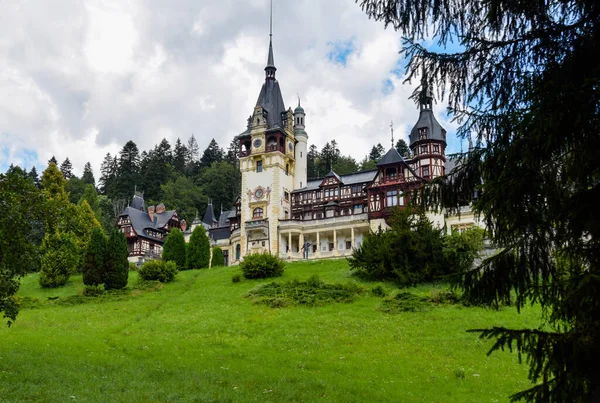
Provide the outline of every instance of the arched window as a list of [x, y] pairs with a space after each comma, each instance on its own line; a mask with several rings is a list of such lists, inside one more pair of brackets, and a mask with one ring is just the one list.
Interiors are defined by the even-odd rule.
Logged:
[[262, 218], [263, 216], [263, 208], [258, 207], [253, 210], [253, 218]]
[[237, 244], [235, 250], [236, 256], [236, 260], [240, 260], [241, 248], [240, 244]]

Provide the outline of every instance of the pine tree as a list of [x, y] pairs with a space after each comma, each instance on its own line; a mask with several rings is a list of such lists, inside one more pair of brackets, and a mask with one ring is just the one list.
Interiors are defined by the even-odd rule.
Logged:
[[186, 245], [184, 235], [179, 229], [175, 228], [170, 231], [165, 240], [163, 247], [162, 260], [166, 262], [171, 261], [175, 262], [178, 270], [185, 270], [186, 266]]
[[[600, 212], [595, 206], [600, 192], [600, 159], [596, 150], [600, 149], [600, 64], [594, 59], [600, 50], [600, 8], [594, 0], [536, 2], [476, 1], [416, 2], [401, 0], [359, 0], [369, 16], [393, 26], [405, 38], [403, 53], [408, 58], [407, 79], [422, 77], [422, 82], [413, 95], [417, 100], [437, 85], [439, 94], [448, 94], [449, 112], [462, 124], [458, 132], [461, 136], [476, 135], [475, 147], [462, 155], [450, 181], [442, 181], [426, 189], [427, 195], [419, 200], [455, 209], [464, 198], [478, 194], [472, 209], [485, 220], [488, 233], [501, 252], [483, 262], [482, 267], [466, 272], [460, 284], [472, 302], [497, 306], [503, 303], [514, 303], [518, 309], [534, 301], [542, 307], [542, 324], [534, 329], [512, 329], [501, 327], [480, 330], [482, 337], [497, 340], [491, 351], [514, 347], [530, 366], [529, 378], [536, 386], [513, 395], [513, 399], [542, 402], [587, 402], [600, 400], [600, 300]], [[438, 49], [459, 41], [461, 50], [449, 53], [430, 51], [422, 38], [435, 32]]]
[[85, 184], [90, 184], [94, 186], [95, 186], [95, 180], [92, 168], [90, 162], [86, 162], [81, 179]]
[[188, 152], [186, 160], [186, 169], [188, 172], [193, 169], [195, 165], [199, 160], [199, 147], [198, 143], [193, 134], [188, 140], [187, 149]]
[[218, 163], [222, 161], [224, 157], [224, 152], [219, 146], [217, 142], [213, 139], [212, 139], [207, 147], [204, 151], [202, 156], [200, 160], [200, 164], [203, 168], [211, 166], [214, 163]]
[[174, 148], [173, 153], [173, 167], [176, 173], [180, 175], [184, 175], [185, 171], [186, 159], [188, 152], [186, 146], [182, 144], [181, 139], [177, 138]]
[[30, 171], [27, 175], [30, 180], [32, 181], [35, 186], [39, 188], [41, 186], [39, 177], [35, 166], [32, 166], [31, 170]]
[[132, 196], [135, 188], [140, 182], [140, 159], [138, 147], [134, 142], [130, 140], [124, 145], [119, 154], [115, 193], [118, 197], [127, 199]]
[[[307, 154], [307, 171], [308, 179], [316, 178], [320, 175], [317, 171], [317, 161], [319, 158], [319, 154], [317, 146], [312, 143]], [[321, 173], [322, 175], [326, 173]]]
[[102, 194], [107, 196], [111, 198], [116, 196], [115, 190], [118, 171], [118, 164], [115, 157], [113, 158], [110, 153], [107, 153], [101, 165], [100, 172], [101, 170], [101, 176], [99, 180], [99, 189]]
[[50, 163], [53, 163], [58, 166], [58, 164], [57, 160], [54, 155], [48, 160], [48, 165], [50, 165]]
[[405, 158], [410, 158], [410, 149], [404, 139], [398, 139], [395, 146], [396, 149], [401, 156]]
[[383, 156], [385, 153], [385, 148], [379, 143], [375, 146], [373, 146], [369, 154], [369, 160], [374, 162], [378, 162]]
[[104, 263], [106, 252], [106, 248], [107, 240], [101, 228], [93, 228], [90, 239], [84, 256], [82, 268], [83, 274], [83, 283], [88, 286], [94, 286], [96, 287], [102, 283], [105, 276], [103, 272], [104, 268]]
[[106, 253], [106, 257], [104, 261], [104, 275], [103, 282], [106, 290], [117, 289], [122, 289], [127, 285], [129, 269], [127, 242], [124, 234], [117, 230], [113, 230], [107, 242]]
[[73, 177], [73, 173], [72, 168], [73, 170], [72, 164], [69, 159], [68, 156], [63, 162], [60, 167], [60, 171], [62, 172], [63, 176], [66, 180], [68, 180]]
[[198, 224], [194, 229], [190, 238], [188, 248], [187, 269], [199, 269], [208, 268], [210, 260], [210, 242], [203, 226]]

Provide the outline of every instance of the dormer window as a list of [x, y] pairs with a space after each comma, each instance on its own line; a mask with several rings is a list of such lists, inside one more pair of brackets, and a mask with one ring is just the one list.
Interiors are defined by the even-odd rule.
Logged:
[[419, 140], [423, 140], [427, 139], [427, 128], [419, 128], [418, 131], [419, 136]]

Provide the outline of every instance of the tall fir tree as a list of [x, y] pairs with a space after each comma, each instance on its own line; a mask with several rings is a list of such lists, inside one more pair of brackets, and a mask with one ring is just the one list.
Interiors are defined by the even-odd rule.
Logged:
[[194, 229], [190, 238], [188, 247], [187, 266], [188, 269], [199, 269], [208, 268], [210, 261], [210, 242], [203, 226], [198, 224]]
[[[600, 149], [600, 65], [595, 59], [600, 49], [600, 8], [597, 1], [583, 0], [538, 2], [474, 1], [416, 2], [403, 0], [358, 0], [368, 15], [397, 29], [404, 40], [403, 53], [407, 59], [407, 79], [423, 78], [413, 97], [422, 105], [430, 104], [433, 85], [437, 85], [437, 93], [448, 95], [449, 111], [461, 124], [458, 132], [464, 139], [475, 133], [475, 147], [462, 155], [450, 181], [440, 180], [419, 200], [457, 210], [460, 202], [477, 193], [472, 209], [485, 221], [489, 236], [500, 251], [477, 268], [466, 272], [458, 285], [463, 286], [465, 296], [473, 302], [498, 306], [503, 303], [514, 303], [518, 309], [531, 303], [539, 303], [542, 322], [533, 329], [498, 327], [480, 330], [482, 337], [497, 340], [491, 351], [514, 347], [530, 366], [529, 378], [535, 386], [514, 395], [511, 399], [541, 402], [600, 402], [600, 311], [600, 213], [595, 207], [600, 191], [600, 159], [594, 150]], [[424, 39], [432, 31], [438, 39], [434, 51]], [[455, 46], [457, 40], [460, 44], [460, 50], [447, 52], [445, 46]]]
[[103, 274], [104, 274], [103, 282], [106, 290], [121, 289], [127, 285], [129, 268], [127, 242], [125, 236], [121, 231], [113, 230], [108, 238], [107, 243]]
[[95, 186], [95, 180], [91, 164], [90, 162], [86, 162], [81, 179], [85, 185], [90, 184], [94, 186]]
[[319, 173], [317, 171], [317, 161], [319, 158], [319, 154], [317, 146], [312, 143], [307, 154], [307, 173], [308, 179], [316, 178], [319, 177]]
[[133, 196], [134, 191], [138, 184], [140, 184], [140, 159], [138, 147], [134, 142], [130, 140], [124, 145], [119, 154], [118, 165], [118, 172], [116, 180], [116, 187], [115, 192], [117, 197], [127, 199]]
[[187, 147], [181, 142], [180, 138], [177, 138], [173, 151], [173, 167], [175, 172], [179, 175], [185, 175], [185, 170], [186, 160], [188, 152]]
[[202, 156], [200, 160], [200, 164], [203, 169], [210, 166], [214, 163], [218, 163], [222, 161], [224, 157], [224, 152], [215, 140], [214, 137], [204, 151]]
[[60, 171], [62, 172], [63, 176], [66, 180], [68, 180], [74, 176], [72, 164], [69, 158], [67, 157], [63, 162], [60, 167]]
[[175, 262], [178, 270], [185, 270], [186, 266], [186, 245], [183, 233], [179, 229], [175, 228], [170, 231], [165, 240], [163, 247], [162, 260], [166, 262], [171, 261]]
[[53, 163], [58, 166], [58, 162], [54, 155], [48, 160], [48, 165], [50, 165], [50, 163]]
[[118, 164], [116, 158], [107, 153], [101, 165], [100, 171], [101, 175], [99, 179], [99, 189], [102, 194], [107, 196], [111, 198], [116, 196], [116, 185], [118, 170]]
[[40, 183], [40, 179], [38, 175], [37, 170], [35, 166], [31, 166], [33, 167], [31, 169], [27, 175], [28, 177], [38, 189], [41, 185]]
[[82, 266], [83, 278], [83, 283], [88, 286], [92, 286], [96, 287], [103, 283], [104, 275], [104, 262], [106, 254], [107, 239], [102, 229], [96, 226], [92, 231], [89, 243], [88, 244], [85, 253]]

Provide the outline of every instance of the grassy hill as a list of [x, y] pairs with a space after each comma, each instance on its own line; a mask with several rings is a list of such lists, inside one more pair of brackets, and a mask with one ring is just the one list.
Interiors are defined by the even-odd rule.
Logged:
[[[74, 276], [66, 287], [53, 290], [40, 289], [37, 274], [25, 277], [19, 294], [25, 305], [12, 328], [0, 326], [0, 401], [74, 401], [165, 401], [356, 402], [484, 402], [507, 401], [510, 394], [528, 387], [526, 366], [518, 364], [516, 355], [507, 352], [486, 356], [491, 344], [464, 330], [499, 325], [536, 327], [540, 311], [533, 307], [519, 315], [510, 307], [499, 311], [455, 305], [427, 305], [425, 310], [391, 315], [378, 310], [383, 300], [366, 291], [353, 303], [340, 303], [317, 307], [296, 306], [276, 309], [253, 303], [244, 296], [250, 289], [270, 281], [244, 281], [232, 284], [231, 278], [238, 268], [220, 268], [208, 270], [180, 272], [175, 281], [159, 289], [136, 289], [137, 273], [130, 273], [129, 292], [96, 298], [78, 296], [83, 289], [80, 276]], [[326, 282], [358, 281], [350, 276], [346, 261], [289, 263], [284, 277], [275, 281], [304, 280], [316, 273]], [[428, 294], [432, 287], [420, 287], [412, 292]], [[388, 293], [397, 293], [393, 286], [383, 284]], [[379, 283], [359, 283], [369, 290]]]

